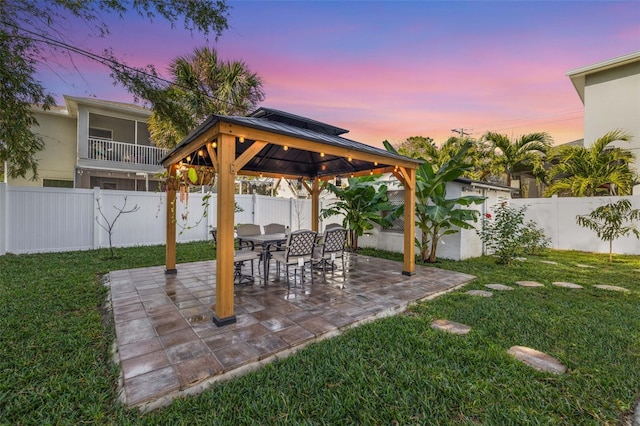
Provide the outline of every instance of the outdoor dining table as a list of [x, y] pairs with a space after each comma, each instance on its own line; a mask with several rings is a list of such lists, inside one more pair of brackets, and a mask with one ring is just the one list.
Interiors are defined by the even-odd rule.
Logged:
[[278, 246], [286, 243], [288, 236], [284, 233], [275, 233], [273, 234], [264, 234], [248, 236], [242, 236], [242, 242], [247, 241], [262, 247], [262, 251], [261, 255], [263, 264], [264, 284], [266, 285], [268, 281], [269, 260], [270, 254], [269, 246], [274, 245]]

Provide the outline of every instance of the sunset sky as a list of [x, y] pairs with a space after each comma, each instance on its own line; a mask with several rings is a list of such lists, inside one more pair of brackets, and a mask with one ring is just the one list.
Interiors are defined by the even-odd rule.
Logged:
[[[490, 130], [514, 136], [536, 131], [548, 131], [558, 144], [583, 137], [583, 106], [565, 72], [640, 50], [640, 0], [628, 1], [461, 2], [323, 1], [230, 1], [229, 29], [217, 40], [208, 40], [224, 59], [243, 61], [262, 78], [266, 97], [262, 106], [283, 110], [351, 130], [345, 137], [379, 147], [384, 139], [397, 143], [411, 136], [430, 136], [439, 143], [454, 135], [450, 130], [463, 128], [475, 138]], [[133, 15], [123, 19], [106, 15], [112, 34], [102, 40], [87, 34], [87, 26], [78, 25], [72, 40], [77, 46], [99, 52], [107, 46], [131, 65], [154, 64], [163, 73], [170, 60], [208, 43], [203, 36], [172, 28], [164, 21], [151, 22]], [[114, 85], [105, 67], [76, 57], [75, 62], [82, 76], [71, 68], [42, 67], [38, 77], [61, 104], [63, 94], [129, 102], [133, 99], [123, 88]]]

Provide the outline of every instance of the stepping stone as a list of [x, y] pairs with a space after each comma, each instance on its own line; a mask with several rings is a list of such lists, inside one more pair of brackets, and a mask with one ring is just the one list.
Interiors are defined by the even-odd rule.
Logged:
[[595, 266], [582, 264], [576, 264], [577, 267], [584, 268], [595, 268]]
[[553, 282], [552, 285], [565, 288], [577, 289], [581, 289], [584, 288], [580, 285], [568, 282]]
[[550, 372], [556, 374], [566, 373], [567, 367], [554, 358], [549, 355], [531, 348], [520, 346], [512, 346], [508, 351], [512, 356], [537, 370], [545, 372]]
[[559, 262], [545, 260], [541, 260], [538, 262], [547, 264], [552, 265], [557, 265], [558, 263]]
[[541, 283], [534, 281], [517, 281], [516, 284], [522, 287], [543, 287], [545, 286]]
[[466, 293], [473, 296], [486, 297], [492, 297], [493, 295], [493, 293], [487, 291], [479, 290], [469, 290], [471, 291], [467, 291]]
[[493, 290], [504, 291], [513, 290], [513, 288], [512, 287], [500, 284], [488, 284], [484, 286], [486, 287]]
[[523, 262], [527, 261], [527, 258], [521, 257], [515, 257], [514, 259], [517, 261]]
[[431, 323], [431, 328], [448, 332], [454, 334], [464, 335], [469, 333], [471, 331], [471, 327], [467, 325], [451, 321], [438, 319]]
[[618, 286], [606, 285], [595, 285], [594, 287], [601, 289], [613, 291], [618, 291], [627, 292], [631, 291], [626, 288]]

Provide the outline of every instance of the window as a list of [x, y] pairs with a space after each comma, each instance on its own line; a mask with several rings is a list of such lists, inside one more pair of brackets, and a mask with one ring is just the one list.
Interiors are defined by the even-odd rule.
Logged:
[[67, 188], [73, 188], [73, 181], [71, 180], [67, 180], [47, 179], [43, 179], [43, 187]]
[[97, 138], [101, 139], [112, 140], [113, 133], [111, 129], [106, 129], [91, 127], [89, 127], [89, 137], [92, 138]]

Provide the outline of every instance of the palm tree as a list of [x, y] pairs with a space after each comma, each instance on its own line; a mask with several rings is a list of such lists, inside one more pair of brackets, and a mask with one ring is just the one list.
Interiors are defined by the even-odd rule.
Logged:
[[549, 173], [551, 184], [545, 192], [546, 196], [557, 194], [563, 196], [574, 196], [578, 197], [604, 195], [631, 195], [633, 186], [638, 182], [638, 178], [630, 167], [630, 163], [634, 161], [635, 157], [631, 151], [622, 148], [610, 146], [613, 141], [631, 141], [631, 135], [621, 130], [616, 130], [607, 133], [596, 141], [588, 148], [577, 146], [565, 146], [553, 151], [549, 159], [553, 165]]
[[211, 114], [234, 115], [245, 115], [255, 108], [264, 98], [261, 79], [257, 74], [250, 71], [243, 61], [224, 61], [219, 59], [215, 49], [207, 47], [197, 48], [190, 54], [176, 58], [171, 62], [169, 70], [174, 83], [162, 92], [166, 102], [157, 104], [149, 121], [149, 129], [153, 140], [158, 146], [172, 147]]
[[512, 179], [518, 174], [524, 172], [532, 172], [539, 162], [546, 154], [551, 145], [551, 138], [547, 133], [543, 132], [533, 133], [521, 136], [513, 141], [507, 136], [493, 132], [488, 132], [482, 137], [488, 142], [492, 144], [491, 148], [493, 152], [493, 165], [497, 174], [506, 174], [506, 183], [510, 188]]
[[415, 136], [407, 139], [395, 148], [400, 154], [415, 158], [421, 158], [428, 161], [436, 171], [457, 155], [464, 145], [470, 144], [470, 148], [465, 148], [466, 156], [465, 161], [469, 166], [464, 172], [463, 176], [475, 180], [483, 180], [490, 175], [490, 160], [488, 156], [488, 151], [483, 141], [478, 141], [468, 138], [450, 137], [438, 147], [432, 138], [427, 137]]

